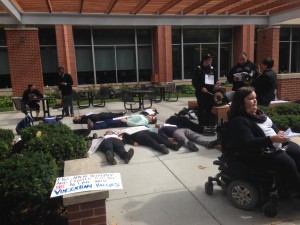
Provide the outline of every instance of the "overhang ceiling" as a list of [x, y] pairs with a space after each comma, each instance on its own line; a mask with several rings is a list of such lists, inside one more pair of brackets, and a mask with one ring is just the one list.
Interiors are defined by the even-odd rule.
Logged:
[[288, 24], [299, 24], [300, 12], [300, 0], [0, 0], [0, 24], [7, 25], [32, 25], [55, 24], [90, 25], [131, 25], [135, 26], [144, 25], [237, 25], [246, 24], [265, 25]]

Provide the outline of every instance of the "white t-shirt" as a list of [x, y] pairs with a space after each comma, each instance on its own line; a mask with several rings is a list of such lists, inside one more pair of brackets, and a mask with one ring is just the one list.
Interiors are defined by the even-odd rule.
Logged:
[[[261, 128], [265, 135], [266, 136], [272, 136], [277, 135], [273, 128], [272, 127], [273, 123], [269, 117], [267, 117], [267, 120], [263, 123], [257, 123], [257, 125]], [[281, 148], [283, 144], [275, 142], [273, 143], [274, 147]]]

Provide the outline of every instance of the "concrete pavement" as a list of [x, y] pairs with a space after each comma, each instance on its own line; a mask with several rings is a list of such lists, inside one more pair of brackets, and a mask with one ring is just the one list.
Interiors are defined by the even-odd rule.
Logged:
[[[210, 196], [205, 193], [204, 185], [207, 180], [208, 176], [213, 176], [218, 172], [217, 167], [212, 163], [221, 153], [217, 150], [208, 150], [204, 147], [198, 146], [200, 150], [197, 152], [191, 152], [183, 147], [177, 152], [170, 150], [169, 154], [165, 155], [145, 147], [134, 147], [135, 153], [129, 164], [125, 164], [119, 157], [116, 157], [118, 164], [114, 166], [108, 164], [103, 153], [97, 152], [89, 156], [98, 159], [101, 172], [116, 172], [121, 173], [122, 181], [124, 189], [110, 191], [110, 196], [106, 202], [107, 217], [108, 225], [216, 225], [220, 224], [225, 225], [238, 225], [242, 224], [271, 225], [279, 224], [283, 225], [300, 224], [300, 200], [281, 200], [279, 203], [279, 214], [274, 218], [268, 218], [263, 215], [261, 207], [251, 211], [244, 211], [234, 208], [230, 203], [219, 187], [214, 186], [214, 193]], [[187, 106], [187, 102], [192, 98], [181, 98], [176, 102], [162, 102], [152, 105], [160, 112], [157, 116], [159, 122], [163, 123], [167, 118]], [[16, 124], [25, 116], [21, 113], [17, 112], [12, 112], [8, 113], [0, 113], [0, 128], [15, 129]], [[124, 111], [123, 103], [119, 102], [117, 103], [107, 103], [105, 108], [98, 108], [92, 107], [85, 109], [75, 110], [75, 115], [81, 115], [91, 112], [96, 113], [106, 111], [117, 112]], [[87, 128], [86, 125], [72, 124], [72, 118], [63, 118], [62, 122], [68, 125], [73, 129]], [[55, 110], [51, 110], [51, 115], [59, 115], [62, 111]], [[209, 137], [203, 136], [203, 140], [213, 140], [217, 137]], [[100, 135], [104, 133], [104, 130], [97, 130], [96, 133]], [[133, 146], [125, 145], [126, 150]], [[153, 125], [154, 132], [156, 130]]]

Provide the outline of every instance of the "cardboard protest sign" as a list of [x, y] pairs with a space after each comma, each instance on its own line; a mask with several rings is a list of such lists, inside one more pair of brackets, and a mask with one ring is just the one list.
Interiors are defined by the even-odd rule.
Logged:
[[120, 173], [102, 173], [98, 174], [89, 174], [72, 176], [62, 177], [58, 177], [55, 184], [50, 197], [57, 197], [63, 195], [75, 193], [80, 192], [96, 190], [124, 189], [123, 188]]

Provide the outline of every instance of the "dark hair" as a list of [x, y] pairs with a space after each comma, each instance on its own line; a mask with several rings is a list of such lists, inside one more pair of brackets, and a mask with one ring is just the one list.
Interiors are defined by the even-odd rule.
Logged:
[[267, 65], [265, 66], [269, 69], [273, 68], [274, 64], [274, 60], [270, 57], [266, 57], [268, 58], [263, 59], [262, 63], [265, 65]]
[[34, 85], [32, 84], [28, 84], [28, 90]]
[[64, 70], [64, 67], [60, 66], [59, 68], [58, 66], [58, 70], [62, 70], [60, 69]]
[[202, 57], [200, 64], [202, 65], [204, 61], [209, 59], [214, 57], [210, 54], [204, 54]]
[[253, 87], [249, 86], [245, 86], [236, 90], [232, 102], [230, 106], [230, 111], [229, 109], [228, 116], [229, 120], [232, 119], [237, 116], [243, 115], [246, 113], [244, 103], [244, 99], [250, 94], [254, 91], [255, 91]]

